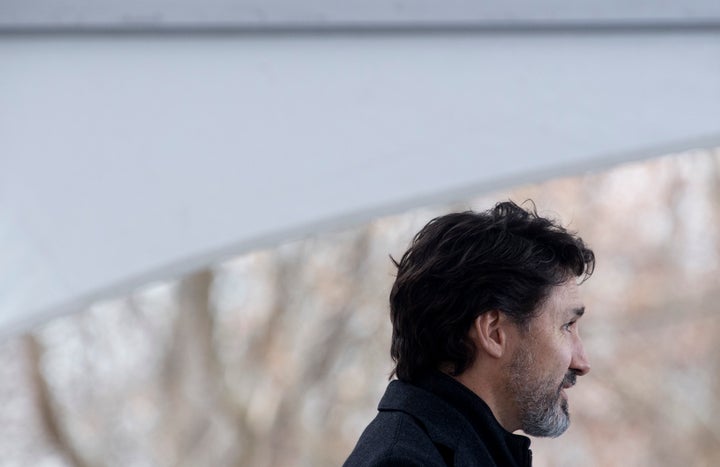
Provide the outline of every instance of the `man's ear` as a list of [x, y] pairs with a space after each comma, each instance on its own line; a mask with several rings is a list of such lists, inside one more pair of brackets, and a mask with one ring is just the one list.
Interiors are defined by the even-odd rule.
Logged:
[[475, 320], [473, 326], [473, 337], [475, 338], [477, 346], [491, 356], [495, 358], [501, 358], [506, 351], [508, 343], [507, 340], [508, 336], [505, 327], [509, 324], [506, 318], [499, 310], [490, 310], [478, 316]]

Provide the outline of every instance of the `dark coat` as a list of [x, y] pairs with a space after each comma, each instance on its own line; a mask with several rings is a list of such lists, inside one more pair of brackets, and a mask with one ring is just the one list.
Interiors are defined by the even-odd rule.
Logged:
[[438, 373], [415, 385], [395, 380], [390, 383], [378, 407], [379, 413], [362, 434], [355, 448], [343, 467], [420, 466], [529, 467], [531, 463], [530, 441], [527, 437], [511, 434], [504, 430], [494, 418], [491, 411], [483, 401], [463, 385], [448, 376]]

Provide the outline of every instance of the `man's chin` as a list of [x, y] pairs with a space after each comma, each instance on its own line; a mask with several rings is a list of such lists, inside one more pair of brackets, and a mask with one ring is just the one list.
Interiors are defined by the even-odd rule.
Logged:
[[531, 436], [555, 438], [563, 434], [569, 426], [570, 422], [568, 407], [568, 403], [563, 390], [556, 400], [555, 406], [551, 413], [546, 412], [539, 423], [528, 423], [522, 428], [525, 433]]

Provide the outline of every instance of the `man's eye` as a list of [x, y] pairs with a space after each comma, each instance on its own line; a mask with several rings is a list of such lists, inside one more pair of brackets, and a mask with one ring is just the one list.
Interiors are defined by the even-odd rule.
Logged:
[[572, 326], [576, 323], [576, 321], [572, 321], [568, 323], [567, 322], [564, 326], [563, 324], [563, 329], [569, 331]]

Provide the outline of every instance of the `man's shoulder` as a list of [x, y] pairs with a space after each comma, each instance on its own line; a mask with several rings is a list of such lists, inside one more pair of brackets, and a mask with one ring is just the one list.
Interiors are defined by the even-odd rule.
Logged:
[[391, 465], [396, 466], [442, 466], [446, 465], [437, 447], [430, 438], [420, 423], [409, 414], [399, 411], [381, 411], [363, 432], [355, 448], [345, 463], [343, 467], [378, 467]]
[[408, 383], [393, 380], [388, 387], [378, 407], [379, 413], [362, 434], [354, 450], [344, 465], [348, 467], [378, 467], [388, 465], [403, 466], [494, 465], [483, 443], [474, 433], [472, 428], [460, 413], [440, 398], [423, 389]]

